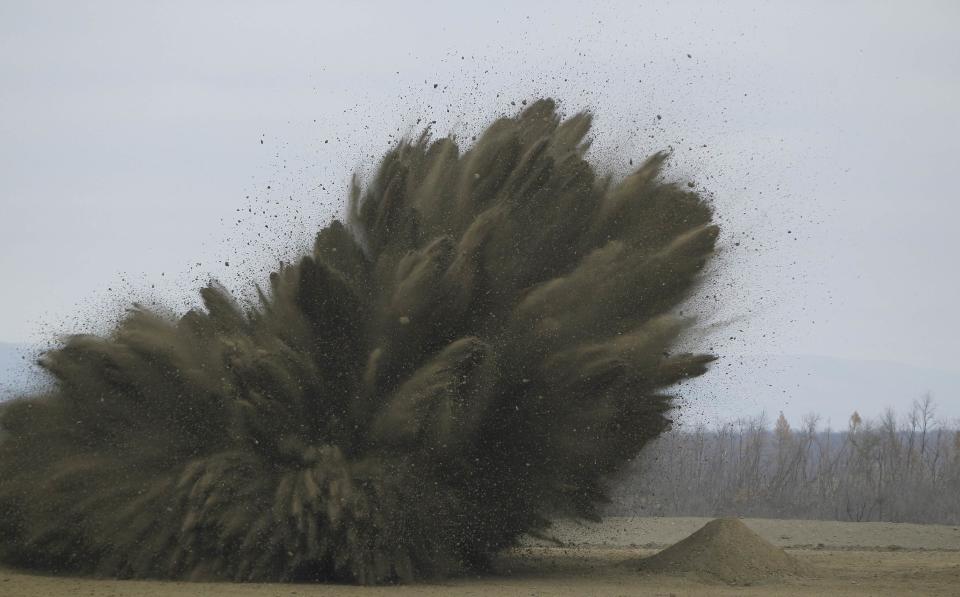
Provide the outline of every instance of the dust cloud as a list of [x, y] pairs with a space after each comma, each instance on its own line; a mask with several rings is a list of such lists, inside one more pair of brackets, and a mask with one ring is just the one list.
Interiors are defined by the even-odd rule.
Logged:
[[709, 204], [691, 187], [663, 182], [659, 175], [667, 155], [655, 154], [622, 181], [602, 176], [584, 158], [592, 118], [582, 113], [562, 120], [551, 100], [543, 100], [492, 124], [466, 152], [451, 138], [422, 137], [400, 143], [385, 155], [375, 177], [365, 187], [354, 181], [347, 217], [320, 230], [311, 254], [274, 272], [257, 305], [244, 307], [217, 284], [200, 290], [205, 307], [175, 319], [137, 306], [106, 336], [71, 336], [41, 359], [55, 382], [47, 393], [15, 400], [3, 412], [0, 451], [0, 561], [36, 569], [117, 577], [380, 583], [423, 579], [485, 569], [495, 554], [525, 534], [542, 534], [557, 515], [597, 519], [607, 479], [670, 425], [671, 384], [703, 373], [713, 356], [676, 352], [678, 337], [694, 322], [675, 313], [696, 288], [718, 236]]

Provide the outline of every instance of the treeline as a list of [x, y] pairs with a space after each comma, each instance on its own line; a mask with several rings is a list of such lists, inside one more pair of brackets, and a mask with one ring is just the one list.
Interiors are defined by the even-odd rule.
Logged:
[[822, 429], [819, 416], [809, 415], [796, 427], [781, 415], [771, 427], [765, 417], [742, 419], [714, 428], [703, 426], [673, 430], [647, 447], [617, 482], [608, 513], [614, 515], [660, 516], [748, 516], [752, 517], [960, 524], [960, 426], [937, 419], [935, 402], [928, 396], [915, 401], [904, 417], [889, 409], [878, 420], [864, 419], [855, 411], [844, 430]]

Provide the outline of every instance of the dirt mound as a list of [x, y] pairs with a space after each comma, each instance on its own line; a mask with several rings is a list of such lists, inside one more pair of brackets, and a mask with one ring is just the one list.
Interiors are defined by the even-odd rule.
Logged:
[[743, 585], [790, 576], [802, 576], [810, 572], [807, 568], [784, 551], [763, 539], [737, 518], [724, 518], [711, 521], [690, 536], [662, 551], [640, 561], [640, 570], [645, 572], [698, 577], [698, 579]]

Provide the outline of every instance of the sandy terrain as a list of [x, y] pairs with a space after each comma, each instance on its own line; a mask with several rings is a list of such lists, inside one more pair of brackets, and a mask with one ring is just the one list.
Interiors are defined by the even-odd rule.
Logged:
[[[753, 519], [743, 519], [746, 525], [767, 541], [784, 548], [811, 548], [842, 549], [862, 548], [871, 549], [888, 549], [894, 547], [911, 550], [960, 550], [960, 526], [878, 523], [874, 522], [852, 523], [829, 521]], [[652, 518], [628, 517], [608, 517], [598, 524], [561, 521], [555, 523], [552, 530], [554, 536], [567, 544], [590, 546], [662, 548], [677, 542], [699, 529], [711, 519], [694, 517]]]
[[659, 595], [665, 597], [672, 595], [960, 595], [960, 528], [951, 526], [805, 521], [746, 520], [747, 525], [765, 539], [781, 547], [814, 571], [809, 577], [780, 579], [751, 586], [731, 586], [705, 582], [701, 579], [638, 573], [634, 561], [682, 538], [703, 525], [708, 519], [684, 518], [659, 519], [613, 518], [599, 525], [557, 524], [556, 535], [570, 546], [550, 547], [534, 543], [503, 556], [497, 564], [497, 574], [480, 578], [464, 578], [424, 585], [368, 588], [330, 585], [220, 584], [106, 580], [53, 577], [0, 569], [0, 597], [90, 596], [95, 597], [239, 596], [243, 597], [364, 595]]

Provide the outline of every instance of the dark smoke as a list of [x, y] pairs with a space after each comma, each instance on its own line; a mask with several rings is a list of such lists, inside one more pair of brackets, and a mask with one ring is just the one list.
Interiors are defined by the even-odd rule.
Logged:
[[584, 113], [561, 121], [549, 99], [495, 123], [463, 154], [452, 138], [404, 142], [388, 153], [366, 191], [354, 186], [347, 223], [334, 222], [319, 233], [312, 254], [273, 274], [257, 308], [243, 308], [217, 285], [201, 289], [206, 311], [192, 311], [174, 321], [137, 306], [107, 337], [72, 336], [41, 360], [57, 383], [48, 394], [15, 401], [2, 414], [6, 437], [0, 445], [0, 559], [12, 565], [106, 576], [251, 580], [339, 580], [366, 583], [405, 581], [485, 568], [492, 555], [526, 533], [542, 532], [554, 516], [597, 517], [597, 504], [605, 499], [604, 480], [669, 425], [670, 384], [703, 373], [712, 356], [673, 353], [678, 336], [690, 323], [670, 313], [690, 294], [718, 236], [709, 206], [695, 193], [657, 178], [666, 155], [656, 154], [619, 184], [598, 176], [583, 158], [591, 118]]

